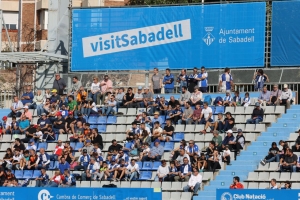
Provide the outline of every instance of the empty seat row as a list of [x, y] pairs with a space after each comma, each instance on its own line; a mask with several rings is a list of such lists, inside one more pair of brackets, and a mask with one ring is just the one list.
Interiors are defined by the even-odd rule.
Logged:
[[[256, 107], [252, 106], [247, 106], [249, 107], [226, 107], [225, 112], [230, 112], [232, 114], [252, 114], [253, 110]], [[266, 114], [281, 114], [285, 113], [285, 107], [283, 106], [265, 106], [267, 107], [263, 107], [265, 115]]]
[[263, 181], [261, 182], [269, 181], [274, 178], [275, 179], [278, 181], [286, 181], [288, 180], [298, 182], [300, 179], [300, 173], [296, 172], [291, 173], [289, 172], [253, 172], [249, 172], [248, 176], [247, 181], [251, 181], [258, 182]]

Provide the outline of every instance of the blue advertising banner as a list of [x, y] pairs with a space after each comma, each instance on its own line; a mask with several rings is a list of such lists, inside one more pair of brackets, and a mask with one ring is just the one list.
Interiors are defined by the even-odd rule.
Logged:
[[265, 2], [247, 3], [212, 5], [178, 6], [164, 7], [122, 8], [106, 8], [72, 9], [72, 36], [71, 71], [117, 70], [138, 70], [151, 69], [155, 67], [177, 69], [198, 67], [215, 68], [229, 67], [233, 68], [246, 67], [264, 67], [265, 21]]
[[281, 190], [261, 189], [243, 189], [237, 190], [231, 189], [217, 189], [217, 191], [216, 200], [282, 200], [286, 199], [295, 200], [299, 200], [300, 198], [300, 190]]
[[271, 46], [271, 66], [300, 66], [300, 61], [300, 28], [299, 23], [300, 25], [300, 1], [282, 1], [278, 2], [274, 1], [276, 2], [272, 2], [272, 23]]
[[148, 200], [153, 199], [158, 200], [162, 200], [162, 194], [160, 189], [146, 188], [124, 188], [120, 189], [116, 188], [27, 188], [23, 187], [19, 188], [3, 187], [0, 190], [0, 199], [11, 200], [60, 200], [64, 199], [77, 200]]

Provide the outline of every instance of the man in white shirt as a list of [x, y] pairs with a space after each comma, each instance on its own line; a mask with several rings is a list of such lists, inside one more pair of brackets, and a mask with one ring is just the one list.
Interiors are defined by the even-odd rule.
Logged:
[[193, 166], [192, 171], [193, 172], [189, 180], [188, 185], [183, 188], [183, 191], [186, 192], [193, 192], [194, 196], [196, 196], [198, 192], [198, 191], [200, 188], [202, 181], [202, 176], [203, 175], [199, 174], [199, 170]]
[[136, 161], [135, 159], [131, 159], [131, 161], [129, 165], [128, 164], [126, 173], [125, 177], [125, 180], [129, 180], [130, 181], [134, 178], [136, 181], [139, 175], [139, 167], [137, 163], [136, 165]]
[[[99, 178], [100, 176], [99, 170], [100, 168], [98, 161], [97, 163], [94, 157], [90, 157], [90, 163], [87, 168], [92, 176], [92, 180], [96, 180], [98, 176]], [[82, 181], [86, 181], [87, 176], [86, 172], [81, 175], [82, 179]]]
[[182, 165], [183, 164], [185, 163], [183, 161], [185, 157], [186, 158], [188, 159], [188, 164], [190, 164], [190, 158], [188, 154], [186, 153], [185, 149], [180, 149], [178, 157], [176, 159], [176, 166], [178, 167]]
[[36, 151], [37, 148], [35, 144], [34, 139], [30, 139], [30, 140], [27, 147], [26, 146], [26, 150], [28, 150], [32, 149]]
[[21, 101], [18, 100], [20, 99], [16, 96], [14, 96], [12, 106], [10, 107], [11, 111], [8, 115], [8, 117], [17, 116], [15, 117], [20, 117], [22, 115], [21, 110], [23, 109], [23, 105]]
[[200, 120], [200, 124], [206, 124], [208, 122], [212, 122], [213, 120], [211, 119], [213, 112], [212, 114], [212, 109], [209, 107], [207, 102], [204, 102], [202, 111], [200, 116], [201, 122]]
[[156, 181], [160, 181], [160, 182], [164, 181], [164, 179], [167, 175], [168, 173], [169, 175], [169, 168], [166, 164], [166, 160], [163, 160], [162, 159], [161, 164], [158, 169], [157, 171], [157, 175], [156, 179], [155, 177]]
[[106, 105], [102, 107], [102, 115], [109, 115], [111, 112], [114, 113], [118, 110], [116, 108], [117, 102], [115, 101], [115, 97], [116, 96], [112, 95], [110, 96], [110, 100], [107, 101]]
[[140, 86], [138, 87], [138, 91], [139, 92], [135, 93], [133, 100], [132, 104], [131, 102], [131, 107], [134, 108], [144, 108], [144, 97], [142, 91], [142, 87]]
[[279, 96], [279, 101], [280, 105], [285, 105], [286, 107], [286, 109], [289, 109], [290, 108], [290, 104], [292, 103], [291, 101], [293, 97], [292, 92], [289, 88], [288, 90], [288, 85], [286, 84], [284, 84], [284, 88], [282, 92], [280, 98]]
[[160, 124], [157, 120], [155, 123], [154, 121], [154, 125], [152, 135], [152, 141], [154, 141], [162, 136], [163, 130], [160, 126]]
[[271, 185], [270, 189], [278, 189], [278, 187], [276, 183], [276, 179], [272, 178], [274, 179], [271, 179], [270, 183]]

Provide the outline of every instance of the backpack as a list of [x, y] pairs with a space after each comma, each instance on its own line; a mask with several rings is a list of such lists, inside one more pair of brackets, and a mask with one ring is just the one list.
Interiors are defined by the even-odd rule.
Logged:
[[101, 187], [106, 188], [114, 188], [118, 187], [114, 184], [106, 184], [108, 185], [104, 185]]
[[206, 97], [205, 95], [204, 102], [207, 102], [209, 106], [210, 104], [211, 106], [212, 99], [210, 95], [207, 95]]

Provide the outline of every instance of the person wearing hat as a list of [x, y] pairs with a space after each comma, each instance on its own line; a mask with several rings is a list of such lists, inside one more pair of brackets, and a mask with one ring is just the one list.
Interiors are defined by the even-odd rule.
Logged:
[[260, 93], [259, 98], [258, 96], [258, 101], [261, 105], [265, 106], [269, 104], [267, 103], [270, 102], [271, 96], [270, 90], [269, 92], [266, 86], [265, 86]]
[[21, 112], [21, 111], [23, 108], [24, 107], [21, 101], [18, 100], [20, 99], [16, 96], [13, 97], [13, 102], [11, 108], [10, 106], [11, 112], [6, 116], [10, 117], [17, 116], [15, 117], [20, 117], [22, 113]]
[[279, 99], [282, 93], [283, 92], [279, 89], [277, 84], [276, 83], [273, 87], [273, 89], [270, 94], [270, 101], [266, 103], [269, 105], [274, 105], [274, 106], [279, 104], [280, 102], [280, 100]]
[[163, 122], [164, 122], [162, 118], [159, 117], [160, 113], [156, 111], [154, 114], [154, 116], [151, 121], [152, 128], [153, 127], [155, 122], [158, 122], [159, 124], [163, 124]]
[[57, 90], [55, 91], [57, 91], [59, 95], [63, 95], [63, 92], [67, 85], [66, 84], [64, 80], [64, 79], [61, 78], [59, 73], [56, 73], [55, 76], [55, 80], [54, 80], [52, 88], [55, 89]]
[[24, 117], [30, 121], [32, 120], [32, 114], [30, 110], [29, 112], [29, 108], [27, 105], [23, 107], [24, 110], [21, 116], [21, 117], [24, 116], [26, 116]]
[[166, 95], [168, 93], [174, 93], [174, 77], [171, 73], [171, 71], [168, 67], [165, 72], [166, 74], [163, 79], [163, 82]]
[[277, 105], [285, 105], [286, 107], [286, 109], [289, 109], [290, 107], [291, 102], [292, 104], [293, 99], [293, 95], [291, 89], [289, 89], [287, 84], [284, 84], [283, 90], [280, 97], [279, 98], [279, 104]]
[[78, 161], [79, 165], [75, 166], [74, 169], [75, 171], [79, 171], [83, 169], [85, 171], [86, 171], [88, 166], [90, 162], [90, 156], [87, 152], [87, 149], [83, 149], [82, 152], [82, 153], [78, 159]]
[[56, 106], [57, 105], [59, 104], [60, 99], [60, 95], [58, 95], [57, 91], [58, 93], [57, 89], [53, 89], [51, 90], [52, 96], [51, 95], [50, 100], [51, 104]]
[[117, 112], [117, 106], [116, 108], [117, 102], [115, 101], [115, 97], [114, 95], [110, 95], [110, 99], [106, 101], [104, 101], [105, 106], [102, 107], [102, 115], [104, 115], [108, 116], [109, 114], [113, 114], [112, 115]]
[[127, 90], [127, 94], [126, 92], [123, 98], [123, 107], [130, 108], [131, 108], [135, 94], [134, 95], [133, 90], [130, 86]]
[[148, 87], [144, 87], [143, 100], [145, 109], [146, 108], [148, 108], [148, 106], [152, 105], [153, 101], [153, 94], [149, 89]]
[[246, 123], [249, 124], [258, 124], [263, 121], [264, 114], [264, 110], [260, 107], [260, 103], [258, 102], [255, 103], [255, 108], [253, 110], [251, 117], [251, 119], [247, 119]]
[[149, 153], [147, 154], [149, 155], [144, 156], [142, 159], [143, 163], [145, 161], [155, 160], [153, 161], [159, 161], [161, 158], [164, 152], [164, 150], [163, 146], [160, 145], [160, 140], [155, 140], [154, 142], [154, 146], [151, 148]]
[[222, 145], [220, 149], [219, 150], [219, 151], [223, 151], [224, 150], [226, 145], [230, 145], [229, 146], [231, 150], [231, 145], [234, 143], [235, 139], [234, 135], [233, 137], [233, 132], [230, 128], [226, 133], [227, 133], [227, 136], [225, 136], [223, 142], [222, 140]]
[[2, 134], [5, 134], [3, 133], [8, 134], [10, 133], [9, 127], [10, 129], [10, 125], [11, 123], [7, 120], [7, 116], [3, 116], [2, 119], [2, 123], [0, 123], [0, 129], [2, 130]]
[[34, 96], [33, 92], [31, 91], [31, 87], [29, 86], [26, 87], [26, 93], [25, 91], [21, 97], [21, 101], [24, 106], [31, 106], [33, 102]]

